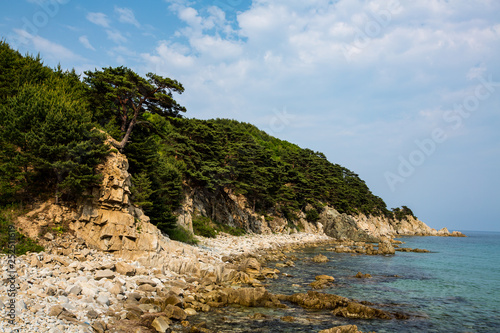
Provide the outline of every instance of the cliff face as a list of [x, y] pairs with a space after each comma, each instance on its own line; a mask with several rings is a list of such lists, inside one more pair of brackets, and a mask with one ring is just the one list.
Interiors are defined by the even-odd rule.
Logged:
[[[288, 233], [291, 231], [289, 222], [284, 218], [277, 215], [270, 215], [266, 216], [259, 214], [252, 209], [247, 200], [243, 195], [237, 195], [226, 189], [215, 196], [201, 189], [196, 189], [186, 188], [184, 192], [185, 197], [182, 205], [175, 214], [178, 216], [178, 224], [192, 231], [192, 218], [200, 214], [209, 217], [213, 220], [235, 227], [242, 228], [250, 232], [261, 234], [280, 233]], [[313, 233], [323, 233], [323, 227], [321, 224], [311, 223], [305, 219], [305, 214], [302, 213], [299, 218], [293, 225], [298, 226], [302, 231]]]
[[176, 213], [178, 217], [178, 224], [192, 231], [192, 220], [194, 216], [201, 215], [210, 217], [214, 221], [218, 221], [234, 227], [240, 227], [250, 232], [262, 234], [277, 233], [290, 233], [292, 225], [303, 231], [313, 233], [324, 233], [333, 238], [360, 241], [376, 241], [382, 238], [400, 236], [461, 236], [456, 232], [451, 233], [445, 228], [438, 230], [431, 228], [421, 221], [410, 216], [400, 221], [383, 217], [377, 217], [361, 215], [351, 216], [340, 213], [333, 208], [326, 206], [323, 210], [318, 221], [314, 223], [306, 221], [304, 212], [299, 213], [296, 221], [291, 222], [281, 216], [272, 214], [265, 216], [259, 214], [252, 209], [243, 195], [236, 195], [227, 189], [215, 196], [201, 189], [186, 188], [184, 192], [184, 200], [182, 206]]
[[379, 216], [380, 217], [367, 216], [362, 214], [357, 216], [349, 216], [345, 214], [339, 214], [334, 208], [327, 207], [321, 215], [320, 221], [325, 227], [324, 231], [328, 235], [335, 238], [344, 239], [349, 239], [357, 241], [374, 241], [381, 238], [403, 236], [464, 236], [460, 233], [455, 231], [450, 233], [445, 227], [439, 230], [431, 228], [421, 221], [409, 215], [403, 220], [397, 220]]
[[107, 157], [104, 163], [99, 166], [97, 170], [104, 177], [100, 187], [93, 188], [86, 193], [87, 199], [83, 199], [74, 206], [57, 205], [50, 202], [45, 202], [36, 209], [24, 216], [19, 218], [18, 223], [24, 230], [29, 230], [30, 237], [46, 236], [49, 240], [51, 233], [68, 229], [78, 238], [84, 240], [87, 245], [102, 251], [114, 253], [127, 258], [135, 258], [147, 254], [158, 252], [165, 247], [168, 240], [149, 220], [140, 209], [130, 203], [130, 176], [128, 172], [128, 162], [125, 156], [118, 152], [112, 152]]

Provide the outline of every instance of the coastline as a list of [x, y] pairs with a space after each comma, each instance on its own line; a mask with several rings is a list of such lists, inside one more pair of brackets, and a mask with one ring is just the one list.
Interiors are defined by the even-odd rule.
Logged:
[[[18, 292], [16, 298], [16, 325], [11, 325], [5, 315], [7, 299], [7, 285], [2, 285], [0, 295], [0, 306], [2, 313], [0, 324], [0, 330], [7, 332], [18, 330], [29, 332], [93, 332], [106, 331], [106, 326], [112, 323], [116, 317], [127, 320], [127, 312], [123, 307], [131, 297], [164, 297], [173, 291], [182, 300], [194, 294], [193, 288], [199, 284], [199, 280], [221, 270], [225, 264], [222, 259], [229, 260], [255, 255], [259, 252], [318, 244], [331, 241], [330, 237], [319, 234], [297, 233], [289, 235], [284, 234], [232, 236], [223, 233], [213, 240], [196, 236], [200, 241], [199, 245], [193, 246], [173, 241], [169, 242], [169, 248], [159, 253], [133, 260], [124, 260], [117, 256], [90, 249], [76, 239], [62, 239], [46, 252], [28, 254], [16, 257], [16, 263]], [[0, 261], [3, 268], [8, 266], [8, 255], [2, 255]], [[64, 249], [72, 248], [71, 255], [62, 255]], [[157, 267], [159, 261], [163, 261], [163, 267]], [[3, 279], [8, 278], [4, 270]], [[189, 311], [193, 315], [197, 311]]]
[[[231, 286], [251, 293], [264, 290], [262, 282], [269, 278], [274, 279], [281, 275], [276, 268], [266, 267], [266, 262], [279, 260], [286, 257], [285, 253], [304, 247], [333, 246], [330, 250], [338, 253], [367, 254], [393, 254], [391, 247], [398, 251], [398, 241], [388, 239], [382, 246], [390, 252], [380, 252], [369, 243], [334, 239], [324, 234], [302, 233], [232, 236], [222, 233], [215, 238], [196, 237], [200, 242], [195, 246], [173, 241], [168, 241], [168, 247], [160, 252], [130, 260], [96, 250], [88, 249], [82, 240], [65, 235], [59, 236], [46, 251], [38, 254], [33, 253], [17, 257], [16, 264], [19, 288], [16, 299], [16, 326], [11, 326], [3, 315], [0, 324], [0, 331], [10, 332], [15, 330], [57, 333], [62, 332], [106, 332], [112, 327], [118, 332], [127, 332], [127, 326], [139, 328], [140, 319], [156, 313], [163, 314], [165, 309], [151, 304], [159, 304], [159, 299], [171, 299], [171, 303], [182, 311], [179, 319], [169, 322], [172, 328], [190, 327], [189, 319], [199, 313], [210, 311], [214, 308], [227, 305], [215, 300], [213, 292], [224, 292], [224, 287]], [[2, 286], [0, 309], [5, 313], [7, 286]], [[0, 261], [5, 268], [8, 258], [2, 255]], [[152, 299], [151, 303], [142, 303], [146, 299]], [[148, 321], [151, 326], [156, 317]], [[65, 254], [69, 248], [72, 254]], [[254, 294], [243, 295], [252, 298]]]

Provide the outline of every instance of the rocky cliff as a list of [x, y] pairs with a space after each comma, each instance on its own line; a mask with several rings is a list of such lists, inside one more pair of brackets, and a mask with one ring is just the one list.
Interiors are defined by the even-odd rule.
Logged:
[[106, 252], [114, 253], [123, 257], [134, 258], [147, 254], [156, 253], [166, 246], [169, 241], [156, 227], [149, 222], [149, 218], [137, 207], [130, 202], [130, 189], [131, 183], [126, 156], [114, 150], [109, 154], [104, 162], [96, 169], [103, 178], [101, 185], [88, 191], [78, 203], [71, 206], [48, 202], [42, 203], [39, 207], [18, 219], [18, 226], [31, 237], [36, 238], [41, 236], [51, 241], [57, 233], [69, 231], [82, 240], [90, 247]]
[[242, 228], [249, 232], [261, 234], [280, 233], [290, 233], [294, 226], [303, 231], [311, 233], [323, 233], [323, 226], [319, 223], [311, 223], [306, 220], [304, 213], [299, 214], [296, 221], [292, 222], [276, 214], [263, 215], [256, 212], [252, 209], [247, 200], [243, 195], [237, 195], [226, 189], [215, 196], [207, 191], [202, 189], [195, 189], [186, 187], [184, 193], [184, 199], [182, 205], [176, 212], [178, 224], [187, 229], [192, 231], [192, 220], [194, 216], [201, 215], [209, 217], [214, 221], [224, 223], [230, 226]]
[[353, 216], [340, 213], [332, 207], [326, 206], [321, 213], [318, 221], [312, 222], [306, 220], [306, 214], [302, 212], [296, 215], [296, 221], [289, 221], [278, 214], [261, 215], [253, 210], [243, 195], [236, 195], [227, 189], [215, 196], [202, 189], [186, 188], [184, 192], [184, 200], [182, 205], [176, 213], [178, 217], [178, 224], [192, 231], [192, 220], [194, 216], [199, 215], [210, 217], [214, 221], [222, 222], [234, 227], [240, 227], [250, 232], [262, 234], [277, 233], [290, 233], [296, 229], [311, 233], [324, 233], [333, 238], [358, 241], [376, 241], [382, 238], [400, 236], [461, 236], [458, 232], [451, 233], [445, 228], [438, 230], [431, 228], [421, 221], [410, 215], [401, 221], [384, 217], [376, 217], [363, 215]]
[[428, 226], [423, 222], [409, 215], [401, 220], [392, 219], [380, 216], [379, 217], [367, 216], [362, 214], [357, 216], [349, 216], [345, 214], [341, 214], [331, 207], [326, 207], [322, 213], [319, 221], [324, 227], [324, 232], [329, 236], [340, 239], [346, 239], [358, 241], [374, 241], [378, 239], [386, 237], [407, 236], [464, 236], [459, 232], [455, 231], [450, 233], [448, 229], [444, 228], [437, 230]]

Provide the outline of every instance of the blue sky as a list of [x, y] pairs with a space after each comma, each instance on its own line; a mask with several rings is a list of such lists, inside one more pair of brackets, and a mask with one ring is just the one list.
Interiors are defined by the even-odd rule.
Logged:
[[21, 0], [0, 2], [0, 36], [23, 53], [40, 54], [47, 65], [74, 68], [80, 73], [88, 69], [125, 65], [142, 74], [153, 72], [179, 80], [186, 90], [177, 100], [188, 108], [186, 116], [205, 119], [219, 117], [253, 123], [270, 134], [308, 148], [325, 153], [329, 160], [353, 170], [391, 207], [408, 205], [422, 221], [436, 228], [500, 231], [500, 61], [500, 1], [494, 0], [344, 1], [298, 0], [128, 1]]

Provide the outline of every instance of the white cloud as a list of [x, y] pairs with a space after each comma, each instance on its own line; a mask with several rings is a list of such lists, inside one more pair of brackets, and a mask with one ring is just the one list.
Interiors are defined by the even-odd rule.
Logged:
[[79, 42], [85, 47], [90, 50], [95, 51], [95, 49], [91, 44], [87, 36], [84, 35], [79, 37]]
[[123, 23], [126, 23], [131, 24], [137, 27], [138, 29], [141, 25], [140, 24], [135, 17], [134, 13], [131, 9], [127, 8], [125, 8], [115, 7], [115, 11], [119, 16], [119, 21]]
[[97, 12], [89, 12], [86, 17], [91, 23], [107, 28], [110, 26], [110, 21], [107, 16], [103, 13]]
[[206, 35], [196, 38], [191, 38], [191, 43], [192, 47], [202, 54], [217, 59], [226, 59], [230, 58], [234, 59], [242, 55], [243, 50], [240, 43], [223, 39], [218, 36], [211, 36]]
[[108, 39], [109, 39], [118, 44], [127, 42], [127, 38], [124, 37], [120, 32], [116, 30], [112, 30], [108, 29], [106, 31]]
[[145, 53], [141, 55], [142, 58], [146, 63], [148, 67], [154, 69], [155, 72], [160, 73], [168, 72], [174, 69], [190, 69], [195, 63], [195, 57], [186, 55], [187, 49], [178, 45], [172, 45], [166, 41], [161, 41], [155, 51], [155, 55]]
[[63, 46], [59, 44], [46, 39], [42, 37], [37, 35], [33, 35], [24, 30], [20, 29], [13, 29], [17, 36], [19, 41], [25, 44], [31, 43], [34, 49], [43, 54], [53, 59], [65, 60], [69, 60], [84, 61], [85, 59]]

